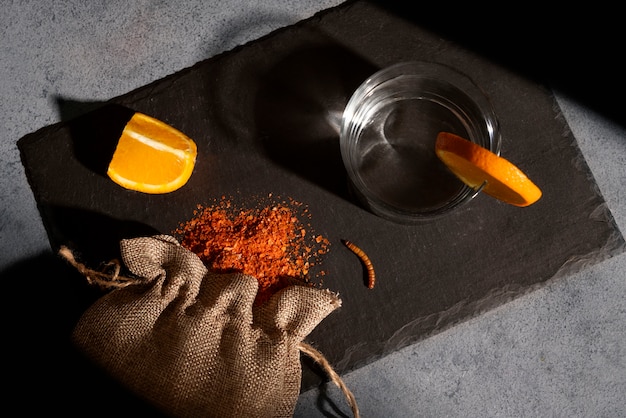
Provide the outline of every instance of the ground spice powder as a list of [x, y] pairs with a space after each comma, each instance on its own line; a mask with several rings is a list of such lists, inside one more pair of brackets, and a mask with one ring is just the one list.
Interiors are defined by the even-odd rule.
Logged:
[[[183, 246], [197, 255], [211, 271], [226, 272], [239, 271], [257, 278], [259, 282], [259, 290], [256, 302], [261, 303], [278, 290], [296, 281], [313, 285], [311, 270], [321, 262], [321, 256], [329, 251], [329, 240], [313, 232], [310, 223], [304, 222], [311, 220], [307, 206], [292, 199], [274, 199], [270, 194], [266, 199], [257, 200], [254, 207], [250, 208], [235, 205], [232, 199], [224, 197], [210, 205], [198, 205], [191, 219], [182, 223], [175, 232]], [[319, 269], [314, 276], [321, 278], [325, 273]]]

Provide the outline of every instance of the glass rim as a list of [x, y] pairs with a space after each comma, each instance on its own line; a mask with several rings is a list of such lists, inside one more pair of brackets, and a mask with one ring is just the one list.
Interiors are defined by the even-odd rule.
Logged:
[[[456, 88], [477, 108], [480, 118], [467, 118], [480, 119], [479, 123], [483, 123], [489, 138], [484, 138], [488, 143], [487, 148], [496, 154], [500, 154], [501, 142], [499, 124], [495, 111], [487, 93], [475, 83], [473, 79], [463, 72], [446, 64], [427, 61], [405, 61], [381, 69], [370, 76], [354, 91], [343, 112], [340, 130], [340, 145], [342, 157], [353, 191], [368, 210], [379, 216], [401, 223], [414, 223], [438, 218], [449, 213], [474, 199], [480, 193], [481, 188], [475, 189], [463, 184], [457, 192], [438, 205], [421, 210], [407, 210], [391, 205], [370, 190], [357, 173], [350, 151], [352, 147], [347, 142], [354, 134], [354, 120], [362, 115], [358, 114], [366, 99], [378, 88], [387, 81], [400, 77], [427, 79], [437, 83], [447, 83]], [[454, 99], [447, 98], [454, 105]]]

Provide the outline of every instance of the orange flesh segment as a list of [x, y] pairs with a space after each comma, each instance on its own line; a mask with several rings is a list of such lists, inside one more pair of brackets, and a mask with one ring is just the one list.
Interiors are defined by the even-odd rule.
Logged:
[[521, 207], [529, 206], [539, 200], [543, 192], [515, 165], [485, 148], [454, 134], [446, 132], [440, 132], [437, 138], [435, 149], [437, 155], [441, 160], [460, 180], [473, 189], [477, 189], [483, 185], [482, 191], [489, 195], [506, 203]]
[[140, 113], [135, 113], [122, 132], [108, 169], [107, 174], [114, 182], [127, 189], [154, 194], [167, 193], [178, 189], [187, 183], [193, 171], [197, 154], [197, 148], [195, 142], [179, 131], [159, 120]]

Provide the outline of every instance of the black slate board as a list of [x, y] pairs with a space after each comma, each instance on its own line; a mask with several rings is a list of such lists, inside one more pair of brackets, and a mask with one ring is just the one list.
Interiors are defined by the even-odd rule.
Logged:
[[[86, 262], [97, 263], [116, 256], [118, 239], [157, 232], [171, 233], [181, 221], [189, 218], [196, 205], [224, 195], [245, 198], [273, 193], [309, 204], [314, 230], [332, 240], [331, 252], [324, 258], [325, 286], [341, 295], [343, 306], [322, 322], [307, 339], [324, 353], [339, 373], [345, 373], [523, 294], [547, 282], [624, 251], [624, 241], [549, 90], [370, 2], [351, 2], [196, 65], [124, 95], [83, 116], [42, 129], [21, 139], [18, 144], [27, 175], [54, 250], [64, 243], [78, 250]], [[379, 218], [362, 209], [350, 195], [340, 157], [337, 130], [338, 119], [351, 93], [370, 73], [389, 64], [414, 59], [431, 60], [457, 67], [469, 74], [491, 97], [499, 117], [504, 138], [502, 154], [522, 167], [544, 191], [542, 200], [522, 210], [481, 195], [464, 209], [437, 222], [414, 226], [397, 225]], [[199, 150], [197, 167], [187, 186], [168, 195], [146, 195], [122, 190], [102, 173], [113, 139], [129, 115], [120, 106], [149, 114], [174, 126], [196, 140]], [[365, 287], [359, 262], [339, 241], [350, 238], [368, 253], [377, 270], [377, 287], [371, 291]], [[322, 379], [305, 359], [302, 389], [308, 389]]]

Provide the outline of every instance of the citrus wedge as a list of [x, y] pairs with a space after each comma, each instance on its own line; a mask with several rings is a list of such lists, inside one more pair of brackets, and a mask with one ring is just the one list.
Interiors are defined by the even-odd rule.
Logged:
[[482, 191], [489, 195], [506, 203], [521, 207], [526, 207], [536, 202], [542, 195], [542, 191], [515, 165], [485, 148], [454, 134], [446, 132], [440, 132], [437, 138], [435, 148], [436, 154], [441, 160], [460, 180], [473, 189], [477, 189], [483, 186]]
[[194, 169], [197, 153], [197, 148], [195, 142], [179, 131], [164, 122], [141, 113], [135, 113], [124, 128], [108, 167], [107, 174], [113, 181], [124, 188], [145, 193], [156, 194], [168, 193], [178, 189], [187, 183]]

